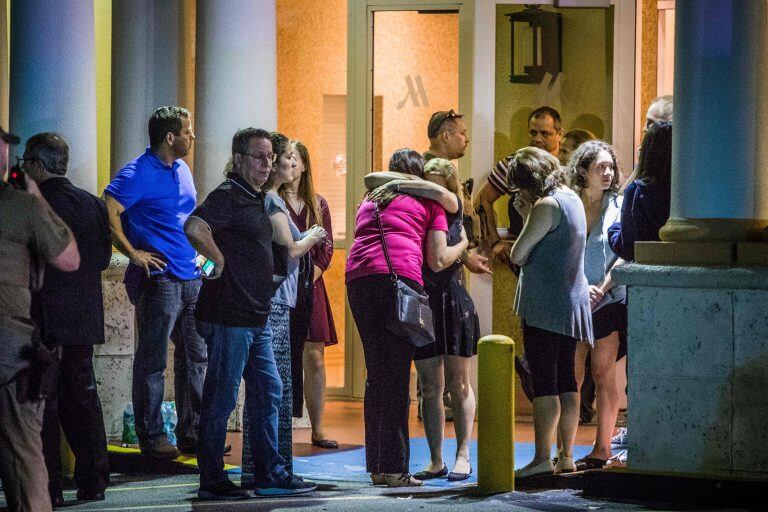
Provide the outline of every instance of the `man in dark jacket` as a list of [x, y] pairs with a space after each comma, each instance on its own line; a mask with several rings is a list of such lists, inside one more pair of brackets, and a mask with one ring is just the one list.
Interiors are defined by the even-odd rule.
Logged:
[[40, 329], [43, 343], [56, 353], [57, 368], [53, 373], [55, 380], [46, 403], [42, 431], [43, 449], [49, 474], [49, 490], [54, 507], [63, 504], [60, 461], [60, 424], [75, 455], [76, 461], [74, 477], [78, 488], [78, 500], [102, 500], [109, 481], [109, 471], [103, 415], [93, 368], [93, 346], [104, 343], [104, 318], [101, 279], [101, 273], [109, 264], [111, 253], [111, 237], [106, 207], [100, 199], [75, 186], [65, 177], [68, 161], [68, 144], [57, 133], [40, 133], [27, 140], [24, 154], [25, 168], [55, 213], [60, 216], [74, 234], [81, 256], [80, 269], [74, 272], [64, 272], [47, 265], [42, 289], [33, 296], [32, 317]]

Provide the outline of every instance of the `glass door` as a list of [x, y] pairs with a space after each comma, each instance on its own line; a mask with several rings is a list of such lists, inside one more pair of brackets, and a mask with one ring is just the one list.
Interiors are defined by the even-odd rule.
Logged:
[[[391, 154], [399, 148], [410, 148], [422, 153], [428, 149], [427, 124], [433, 112], [452, 109], [465, 115], [465, 122], [471, 127], [472, 2], [442, 1], [365, 0], [349, 2], [349, 39], [347, 149], [348, 154], [347, 191], [347, 241], [351, 245], [356, 208], [365, 194], [363, 179], [366, 173], [387, 170]], [[364, 393], [365, 368], [362, 350], [352, 317], [347, 313], [347, 367], [352, 385], [351, 396], [362, 397]], [[461, 175], [469, 175], [469, 150], [462, 160]]]

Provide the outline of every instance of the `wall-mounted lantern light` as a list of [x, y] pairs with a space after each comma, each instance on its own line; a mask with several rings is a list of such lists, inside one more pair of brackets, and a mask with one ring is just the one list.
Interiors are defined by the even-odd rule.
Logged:
[[[511, 65], [510, 82], [515, 83], [540, 83], [547, 72], [555, 77], [562, 69], [562, 14], [545, 11], [538, 6], [527, 6], [523, 11], [505, 15], [509, 18], [511, 25]], [[526, 38], [531, 41], [530, 46], [525, 42]], [[516, 38], [520, 47], [516, 49]]]

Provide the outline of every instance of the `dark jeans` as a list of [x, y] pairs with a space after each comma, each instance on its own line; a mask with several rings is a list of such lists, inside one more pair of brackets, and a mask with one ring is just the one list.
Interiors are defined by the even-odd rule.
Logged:
[[41, 435], [44, 401], [31, 401], [19, 402], [17, 380], [0, 387], [0, 477], [8, 506], [11, 511], [28, 512], [45, 512], [51, 510], [51, 501], [48, 491], [48, 478], [41, 443]]
[[[409, 470], [409, 436], [408, 421], [410, 400], [409, 391], [410, 370], [415, 348], [412, 344], [389, 333], [386, 326], [391, 321], [395, 303], [395, 292], [388, 275], [375, 275], [352, 280], [347, 285], [349, 304], [362, 341], [367, 372], [364, 411], [367, 472], [375, 473], [403, 473]], [[404, 280], [416, 290], [422, 289], [416, 282]]]
[[205, 322], [197, 322], [198, 328], [208, 347], [209, 362], [203, 392], [203, 404], [200, 422], [200, 440], [198, 457], [201, 487], [218, 483], [228, 478], [223, 468], [223, 459], [228, 419], [236, 404], [241, 378], [245, 380], [245, 399], [249, 416], [249, 441], [254, 469], [254, 480], [258, 483], [287, 475], [283, 460], [278, 453], [278, 414], [282, 393], [282, 384], [276, 367], [272, 344], [272, 333], [270, 327], [231, 327]]
[[42, 433], [43, 448], [49, 477], [49, 488], [52, 494], [61, 492], [60, 425], [75, 456], [74, 478], [78, 488], [86, 491], [103, 492], [109, 482], [109, 466], [104, 422], [101, 404], [97, 391], [93, 365], [93, 345], [74, 345], [56, 348], [61, 357], [52, 372], [52, 377], [55, 381], [52, 391], [46, 399]]
[[164, 374], [167, 362], [168, 338], [175, 344], [174, 360], [174, 383], [178, 420], [176, 431], [178, 439], [197, 440], [200, 415], [202, 390], [207, 360], [205, 345], [196, 330], [193, 315], [201, 283], [201, 279], [189, 280], [179, 280], [164, 274], [145, 280], [141, 288], [136, 310], [138, 345], [134, 359], [132, 389], [136, 433], [141, 444], [150, 445], [165, 438], [161, 408], [164, 392]]

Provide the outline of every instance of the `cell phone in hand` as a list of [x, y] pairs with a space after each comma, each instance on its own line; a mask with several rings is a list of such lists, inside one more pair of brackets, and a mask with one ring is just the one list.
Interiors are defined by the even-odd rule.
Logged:
[[210, 277], [214, 271], [215, 265], [215, 264], [212, 260], [208, 259], [207, 258], [203, 264], [202, 264], [201, 268], [202, 272], [206, 277]]

